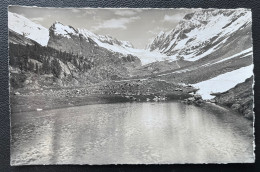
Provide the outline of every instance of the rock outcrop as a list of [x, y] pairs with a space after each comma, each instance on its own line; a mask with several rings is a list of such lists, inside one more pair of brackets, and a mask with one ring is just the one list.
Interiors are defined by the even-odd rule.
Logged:
[[218, 105], [219, 104], [220, 104], [228, 107], [235, 111], [236, 111], [242, 114], [247, 118], [252, 119], [253, 117], [254, 112], [253, 111], [253, 104], [254, 98], [252, 86], [253, 86], [253, 76], [250, 78], [249, 78], [244, 82], [237, 85], [233, 88], [223, 93], [217, 94], [215, 98], [214, 99]]

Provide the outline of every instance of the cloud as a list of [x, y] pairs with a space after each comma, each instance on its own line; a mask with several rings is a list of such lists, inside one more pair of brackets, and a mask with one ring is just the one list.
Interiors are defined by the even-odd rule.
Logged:
[[96, 10], [92, 10], [90, 9], [85, 11], [84, 10], [83, 16], [92, 15], [96, 14]]
[[115, 15], [124, 16], [134, 16], [134, 15], [143, 11], [142, 9], [117, 9], [119, 10], [112, 9]]
[[73, 8], [71, 11], [74, 13], [79, 13], [81, 11], [78, 9]]
[[149, 30], [148, 33], [153, 35], [157, 35], [158, 33], [158, 32], [153, 30]]
[[159, 26], [159, 27], [150, 28], [153, 29], [148, 31], [149, 34], [157, 36], [159, 33], [163, 31], [163, 32], [167, 32], [170, 31], [166, 28], [162, 27]]
[[171, 15], [173, 16], [167, 15], [165, 15], [163, 19], [164, 22], [169, 22], [174, 23], [180, 21], [183, 17], [183, 15], [181, 14], [177, 14], [175, 15]]
[[132, 10], [116, 10], [115, 13], [116, 15], [125, 16], [132, 16], [136, 14], [136, 12]]
[[127, 26], [126, 25], [135, 21], [136, 20], [140, 19], [140, 17], [131, 17], [127, 18], [123, 18], [111, 19], [107, 20], [102, 23], [101, 23], [97, 26], [93, 27], [95, 31], [96, 30], [99, 30], [104, 28], [113, 29], [127, 29]]
[[36, 18], [31, 18], [32, 21], [37, 22], [43, 21], [45, 19], [42, 17], [34, 17]]
[[137, 12], [142, 12], [143, 10], [144, 9], [137, 8], [136, 9], [132, 9]]

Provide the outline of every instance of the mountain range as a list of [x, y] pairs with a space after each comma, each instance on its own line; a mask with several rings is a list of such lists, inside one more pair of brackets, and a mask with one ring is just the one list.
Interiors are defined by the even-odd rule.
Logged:
[[[68, 78], [76, 79], [78, 84], [82, 81], [95, 82], [100, 82], [106, 80], [140, 78], [146, 78], [151, 77], [181, 84], [192, 84], [200, 89], [200, 93], [206, 98], [211, 98], [210, 92], [223, 92], [242, 82], [253, 75], [252, 51], [251, 11], [247, 9], [224, 10], [220, 9], [203, 9], [188, 14], [180, 21], [178, 25], [167, 32], [160, 32], [149, 45], [148, 44], [146, 49], [136, 49], [130, 42], [118, 40], [110, 36], [106, 36], [96, 34], [84, 29], [80, 29], [64, 25], [57, 21], [48, 29], [18, 14], [8, 12], [9, 43], [32, 46], [36, 44], [43, 47], [48, 47], [59, 52], [66, 52], [82, 58], [73, 64], [71, 61], [58, 60], [61, 65], [61, 73], [59, 78], [64, 86]], [[86, 71], [80, 71], [81, 65], [79, 65], [85, 61], [91, 62], [92, 68]], [[213, 89], [208, 84], [215, 85], [221, 83], [224, 87]], [[240, 75], [239, 79], [226, 80], [222, 78], [229, 77], [235, 78]], [[31, 61], [40, 64], [44, 62], [31, 59]], [[49, 60], [54, 60], [53, 55]], [[210, 89], [205, 88], [206, 84]]]

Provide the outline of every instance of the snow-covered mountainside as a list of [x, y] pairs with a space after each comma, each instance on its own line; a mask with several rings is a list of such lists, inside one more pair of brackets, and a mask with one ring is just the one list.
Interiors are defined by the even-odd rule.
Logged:
[[[148, 45], [146, 48], [153, 52], [161, 52], [169, 57], [159, 60], [160, 62], [168, 58], [168, 63], [160, 63], [149, 65], [151, 73], [154, 74], [155, 71], [159, 71], [156, 76], [168, 80], [173, 80], [180, 83], [188, 83], [200, 89], [198, 92], [203, 98], [207, 99], [214, 98], [210, 93], [225, 92], [253, 75], [253, 62], [252, 37], [251, 25], [252, 27], [251, 11], [246, 9], [225, 10], [211, 9], [206, 9], [204, 10], [199, 10], [184, 17], [175, 28], [168, 32], [160, 32], [153, 42]], [[166, 67], [167, 64], [171, 64], [172, 68]], [[181, 64], [180, 62], [187, 62]]]
[[[89, 31], [85, 29], [76, 29], [71, 26], [66, 26], [59, 22], [55, 22], [51, 27], [50, 30], [51, 40], [49, 44], [49, 46], [54, 46], [58, 45], [57, 49], [59, 46], [56, 41], [54, 44], [51, 42], [56, 40], [51, 39], [53, 38], [66, 40], [66, 42], [72, 42], [67, 45], [73, 45], [74, 41], [71, 40], [79, 39], [76, 41], [81, 41], [85, 40], [85, 42], [95, 44], [95, 47], [101, 47], [108, 50], [109, 51], [116, 53], [122, 54], [122, 56], [125, 56], [130, 55], [138, 57], [143, 65], [160, 60], [165, 60], [169, 57], [168, 56], [162, 53], [155, 51], [150, 52], [152, 51], [142, 49], [138, 49], [134, 48], [132, 44], [130, 42], [126, 41], [120, 41], [116, 39], [109, 36], [98, 35]], [[91, 49], [88, 45], [84, 45], [83, 49], [78, 46], [81, 44], [77, 44], [78, 48], [76, 48], [79, 54], [83, 53], [87, 53], [91, 51], [85, 52], [84, 49], [87, 49], [85, 50]], [[61, 42], [63, 45], [67, 50], [71, 48], [70, 46], [66, 46], [62, 40]], [[67, 39], [62, 39], [65, 38]]]
[[43, 46], [46, 46], [48, 42], [49, 38], [49, 33], [48, 29], [38, 24], [37, 24], [26, 18], [21, 15], [16, 14], [11, 12], [8, 12], [8, 29], [18, 34], [37, 42], [38, 43]]
[[9, 29], [9, 33], [8, 38], [9, 43], [18, 44], [24, 45], [29, 44], [27, 45], [32, 45], [39, 44], [31, 39], [27, 38], [22, 35], [15, 32]]
[[[169, 59], [174, 60], [179, 58], [183, 58], [190, 61], [195, 61], [200, 59], [206, 57], [214, 52], [219, 51], [226, 51], [225, 47], [233, 41], [241, 41], [241, 46], [238, 47], [236, 53], [246, 48], [242, 46], [252, 46], [248, 43], [248, 39], [238, 39], [242, 37], [249, 32], [248, 28], [252, 29], [251, 28], [252, 21], [251, 18], [251, 11], [246, 9], [225, 10], [209, 9], [204, 10], [200, 10], [185, 16], [174, 29], [166, 33], [161, 32], [148, 47], [151, 52], [156, 50], [169, 56]], [[251, 35], [248, 35], [250, 39], [251, 39]], [[247, 33], [243, 33], [245, 30]]]
[[104, 47], [105, 48], [110, 48], [107, 46], [120, 46], [124, 48], [133, 48], [133, 46], [130, 42], [126, 41], [120, 41], [107, 35], [98, 35], [91, 32], [85, 29], [76, 29], [71, 26], [66, 26], [59, 22], [55, 22], [51, 27], [51, 31], [52, 29], [56, 35], [63, 36], [67, 38], [71, 38], [72, 34], [73, 36], [77, 36], [81, 35], [85, 37], [86, 38], [90, 38], [100, 46]]
[[[51, 27], [50, 30], [52, 37], [55, 35], [60, 38], [63, 37], [68, 39], [73, 38], [80, 37], [81, 40], [85, 39], [91, 41], [98, 46], [108, 50], [115, 53], [123, 54], [123, 56], [131, 55], [138, 57], [143, 65], [153, 62], [164, 60], [168, 58], [168, 56], [160, 52], [134, 48], [130, 42], [126, 41], [122, 41], [107, 35], [98, 35], [89, 31], [86, 29], [76, 29], [70, 26], [66, 26], [59, 22], [55, 22]], [[50, 36], [49, 30], [40, 25], [35, 23], [21, 15], [10, 12], [8, 12], [8, 16], [9, 20], [8, 19], [9, 37], [9, 41], [16, 44], [34, 44], [33, 40], [43, 46], [47, 46]], [[67, 51], [71, 51], [69, 46], [65, 46]], [[79, 51], [79, 54], [85, 52], [83, 51]], [[85, 46], [86, 50], [88, 50], [88, 46]], [[51, 42], [49, 45], [53, 45], [55, 47]]]

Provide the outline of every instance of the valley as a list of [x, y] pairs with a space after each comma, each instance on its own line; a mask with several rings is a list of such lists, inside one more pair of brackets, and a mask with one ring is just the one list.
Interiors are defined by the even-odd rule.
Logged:
[[[246, 79], [253, 77], [253, 59], [251, 21], [251, 12], [245, 9], [235, 10], [212, 10], [208, 9], [188, 14], [182, 19], [176, 27], [167, 32], [160, 32], [146, 49], [137, 49], [129, 41], [122, 41], [107, 35], [99, 35], [84, 29], [77, 29], [71, 26], [56, 22], [48, 29], [20, 15], [9, 12], [8, 15], [10, 19], [9, 25], [10, 85], [10, 92], [11, 108], [13, 112], [32, 111], [38, 109], [49, 109], [100, 103], [144, 101], [188, 100], [188, 98], [198, 95], [202, 97], [201, 103], [214, 102], [232, 109], [251, 119], [253, 115], [252, 104], [246, 102], [253, 102], [252, 83]], [[224, 99], [228, 91], [241, 86], [241, 82], [250, 89], [242, 96], [249, 96], [249, 99], [236, 101], [239, 92], [233, 91], [229, 92], [228, 104]]]

